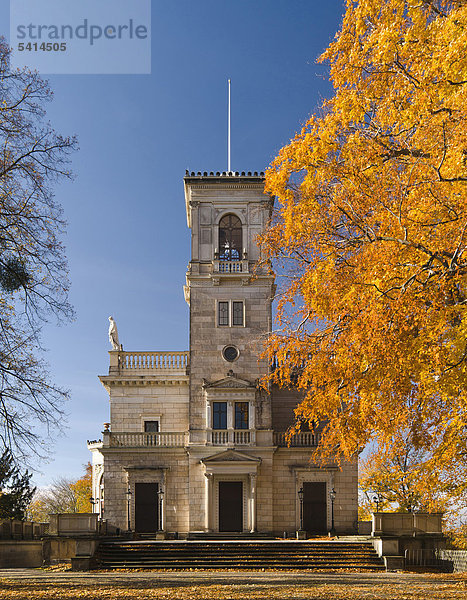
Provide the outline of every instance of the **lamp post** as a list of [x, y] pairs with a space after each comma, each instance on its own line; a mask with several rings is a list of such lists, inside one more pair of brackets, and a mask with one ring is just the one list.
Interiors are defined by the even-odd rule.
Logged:
[[379, 512], [379, 507], [382, 501], [382, 497], [380, 493], [378, 493], [373, 496], [372, 500], [376, 505], [376, 512]]
[[163, 531], [163, 503], [164, 491], [160, 488], [158, 492], [159, 506], [159, 518], [158, 529], [159, 531]]
[[89, 499], [90, 503], [92, 507], [92, 508], [91, 512], [94, 513], [94, 506], [98, 504], [99, 502], [99, 500], [94, 498], [92, 495]]
[[130, 509], [131, 499], [132, 493], [129, 485], [128, 484], [128, 488], [125, 494], [127, 497], [127, 523], [128, 531], [131, 531]]
[[300, 510], [299, 514], [300, 520], [300, 531], [303, 531], [303, 503], [304, 493], [303, 486], [298, 490], [298, 494], [300, 506]]
[[334, 503], [336, 496], [336, 492], [334, 488], [334, 487], [330, 490], [329, 495], [331, 503], [331, 528], [329, 532], [329, 536], [335, 536], [336, 533], [334, 525]]
[[100, 515], [103, 520], [104, 516], [104, 486], [105, 485], [101, 484], [100, 489], [100, 505], [99, 509], [100, 511]]

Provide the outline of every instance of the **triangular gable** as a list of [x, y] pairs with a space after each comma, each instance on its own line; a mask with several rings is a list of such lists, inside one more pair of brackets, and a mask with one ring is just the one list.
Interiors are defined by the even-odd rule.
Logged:
[[211, 463], [239, 462], [246, 463], [244, 462], [257, 463], [261, 462], [261, 458], [251, 456], [242, 452], [237, 451], [232, 449], [230, 449], [223, 452], [201, 459], [201, 462], [205, 464], [208, 463], [213, 464]]
[[256, 386], [252, 382], [238, 378], [233, 374], [229, 374], [227, 377], [213, 382], [209, 382], [205, 379], [202, 387], [206, 390], [213, 389], [256, 389]]

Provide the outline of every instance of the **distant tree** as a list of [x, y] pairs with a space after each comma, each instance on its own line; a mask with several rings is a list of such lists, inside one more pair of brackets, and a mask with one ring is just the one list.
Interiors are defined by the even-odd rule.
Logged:
[[56, 513], [69, 513], [92, 512], [92, 506], [90, 501], [92, 494], [91, 481], [92, 483], [92, 467], [90, 463], [85, 464], [86, 473], [76, 481], [65, 477], [60, 477], [54, 480], [51, 486], [37, 491], [29, 508], [29, 515], [31, 519], [40, 522], [45, 522], [49, 520], [49, 514]]
[[68, 284], [66, 262], [61, 237], [65, 226], [60, 207], [53, 198], [52, 185], [60, 179], [71, 177], [67, 167], [69, 153], [76, 148], [76, 139], [57, 135], [45, 118], [45, 105], [53, 96], [47, 83], [35, 71], [10, 69], [10, 50], [4, 39], [0, 38], [0, 390], [0, 447], [11, 449], [14, 457], [19, 459], [33, 452], [45, 452], [45, 445], [41, 447], [42, 437], [60, 429], [62, 418], [61, 406], [66, 393], [50, 381], [46, 366], [41, 356], [40, 326], [54, 315], [59, 319], [70, 318], [72, 311], [67, 299]]
[[299, 386], [306, 397], [296, 410], [297, 422], [324, 423], [316, 459], [349, 459], [372, 441], [383, 454], [410, 427], [413, 449], [430, 454], [426, 464], [433, 472], [454, 473], [458, 482], [467, 482], [467, 311], [467, 2], [458, 0], [347, 0], [342, 27], [321, 59], [330, 61], [334, 95], [279, 154], [266, 174], [266, 191], [277, 197], [277, 214], [262, 240], [265, 259], [274, 261], [279, 278], [278, 326], [267, 342], [268, 357], [276, 362], [268, 383]]
[[0, 519], [18, 519], [22, 520], [26, 517], [27, 509], [34, 495], [36, 488], [32, 487], [30, 482], [32, 475], [27, 470], [22, 474], [14, 464], [10, 450], [5, 450], [0, 458]]
[[398, 512], [420, 511], [425, 512], [443, 512], [452, 520], [457, 518], [460, 507], [464, 504], [464, 483], [456, 469], [447, 471], [432, 468], [432, 456], [430, 452], [414, 445], [410, 435], [398, 434], [384, 452], [379, 448], [369, 453], [368, 458], [362, 461], [359, 470], [359, 485], [362, 495], [362, 507], [376, 511], [374, 496], [378, 497], [380, 510], [390, 510]]

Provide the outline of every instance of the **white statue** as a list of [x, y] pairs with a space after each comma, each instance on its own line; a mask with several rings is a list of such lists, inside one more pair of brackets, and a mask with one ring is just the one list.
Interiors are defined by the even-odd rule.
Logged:
[[120, 350], [121, 348], [119, 342], [117, 326], [115, 321], [112, 316], [109, 316], [109, 330], [108, 332], [110, 344], [112, 345], [113, 350]]

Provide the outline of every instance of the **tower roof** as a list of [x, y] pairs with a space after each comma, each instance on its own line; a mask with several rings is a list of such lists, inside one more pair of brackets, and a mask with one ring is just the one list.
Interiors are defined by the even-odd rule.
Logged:
[[244, 172], [246, 171], [238, 172], [226, 172], [228, 171], [220, 172], [208, 172], [206, 171], [202, 172], [198, 171], [198, 172], [186, 170], [184, 181], [187, 183], [205, 181], [213, 182], [221, 181], [223, 182], [227, 180], [233, 182], [247, 181], [249, 182], [260, 183], [264, 182], [264, 172], [252, 171]]
[[193, 190], [238, 189], [260, 190], [263, 195], [265, 177], [264, 172], [252, 171], [233, 172], [225, 171], [224, 172], [190, 171], [186, 170], [184, 180], [185, 198], [188, 226], [191, 227], [191, 203]]

